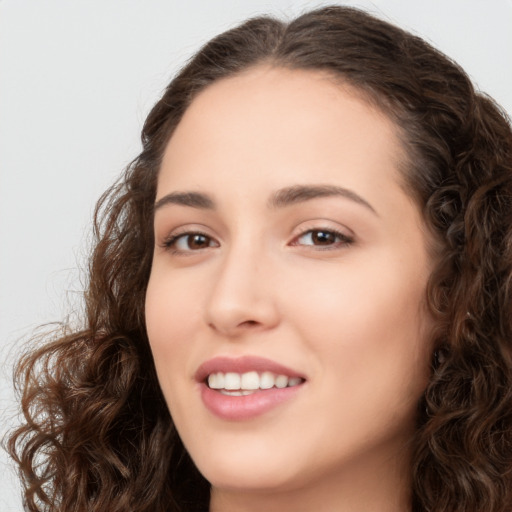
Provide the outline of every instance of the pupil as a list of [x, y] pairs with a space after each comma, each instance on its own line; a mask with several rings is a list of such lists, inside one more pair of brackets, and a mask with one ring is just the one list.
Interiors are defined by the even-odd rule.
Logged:
[[318, 232], [313, 233], [313, 240], [315, 244], [325, 245], [334, 243], [335, 241], [335, 236], [333, 233], [321, 231], [316, 231]]
[[206, 244], [207, 246], [207, 237], [203, 235], [197, 234], [189, 238], [189, 242], [188, 244], [190, 249], [199, 248], [203, 248]]

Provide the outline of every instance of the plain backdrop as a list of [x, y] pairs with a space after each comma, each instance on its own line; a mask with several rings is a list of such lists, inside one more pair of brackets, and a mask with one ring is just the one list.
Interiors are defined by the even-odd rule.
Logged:
[[[248, 17], [263, 13], [273, 13], [286, 18], [327, 3], [341, 3], [359, 6], [424, 37], [462, 65], [480, 89], [487, 92], [512, 113], [512, 0], [387, 0], [332, 2], [237, 0], [0, 0], [0, 407], [0, 437], [16, 420], [11, 380], [12, 366], [23, 340], [39, 324], [62, 320], [70, 310], [78, 309], [82, 287], [79, 268], [85, 265], [91, 215], [96, 199], [139, 151], [139, 134], [144, 118], [175, 71], [209, 38]], [[22, 507], [13, 467], [0, 450], [0, 512], [22, 511]]]

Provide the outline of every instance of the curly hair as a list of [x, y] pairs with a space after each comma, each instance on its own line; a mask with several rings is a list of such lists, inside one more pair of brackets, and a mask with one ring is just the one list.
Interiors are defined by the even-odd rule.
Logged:
[[435, 320], [431, 378], [418, 409], [412, 472], [413, 512], [504, 512], [512, 509], [512, 134], [509, 119], [491, 99], [475, 91], [464, 71], [421, 39], [353, 7], [328, 7], [311, 11], [288, 23], [269, 17], [257, 17], [209, 41], [176, 76], [148, 116], [142, 132], [143, 150], [127, 169], [120, 181], [104, 194], [97, 205], [94, 224], [95, 246], [90, 263], [84, 328], [77, 332], [61, 331], [22, 358], [15, 372], [25, 421], [9, 438], [9, 451], [18, 464], [25, 487], [25, 510], [55, 512], [188, 511], [208, 509], [209, 485], [195, 467], [178, 436], [159, 387], [145, 328], [144, 300], [151, 267], [153, 240], [152, 223], [157, 177], [164, 148], [188, 106], [200, 92], [214, 82], [262, 63], [290, 69], [321, 70], [349, 85], [394, 121], [408, 156], [400, 169], [404, 188], [415, 199], [433, 236], [432, 253], [435, 264], [427, 289], [427, 301]]

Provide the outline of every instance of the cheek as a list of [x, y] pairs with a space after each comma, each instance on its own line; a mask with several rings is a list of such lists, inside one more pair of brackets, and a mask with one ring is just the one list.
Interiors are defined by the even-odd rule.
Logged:
[[[427, 278], [396, 264], [385, 263], [382, 258], [375, 258], [376, 262], [361, 260], [356, 262], [351, 260], [336, 262], [333, 265], [302, 269], [302, 273], [291, 268], [285, 276], [281, 276], [281, 280], [286, 279], [286, 292], [281, 300], [289, 306], [288, 314], [295, 316], [297, 320], [305, 319], [301, 323], [311, 326], [318, 333], [340, 330], [340, 334], [355, 336], [364, 331], [378, 328], [383, 336], [389, 328], [398, 331], [412, 329], [417, 331], [420, 317], [423, 316], [422, 305], [424, 301]], [[301, 275], [301, 279], [297, 279], [297, 275]]]
[[186, 277], [186, 273], [171, 273], [161, 263], [154, 266], [149, 281], [146, 295], [145, 308], [146, 323], [150, 342], [165, 339], [169, 342], [181, 339], [190, 327], [192, 320], [198, 317], [201, 302], [200, 298], [203, 287]]
[[146, 328], [155, 364], [161, 385], [165, 395], [174, 388], [170, 383], [178, 374], [177, 369], [183, 370], [183, 362], [190, 354], [190, 346], [191, 335], [197, 328], [199, 302], [196, 297], [197, 288], [193, 286], [180, 286], [179, 280], [171, 279], [156, 270], [152, 273], [147, 289], [145, 306]]
[[304, 273], [305, 279], [292, 281], [286, 295], [290, 298], [287, 315], [295, 318], [297, 328], [311, 350], [322, 358], [324, 364], [335, 369], [327, 374], [333, 378], [332, 384], [338, 379], [355, 386], [363, 385], [365, 379], [373, 385], [376, 381], [389, 383], [390, 387], [405, 387], [415, 394], [422, 391], [428, 378], [429, 356], [428, 329], [424, 304], [427, 277], [416, 274], [412, 265], [409, 272], [400, 265], [371, 265], [362, 261], [360, 269], [355, 265], [333, 267], [323, 275]]

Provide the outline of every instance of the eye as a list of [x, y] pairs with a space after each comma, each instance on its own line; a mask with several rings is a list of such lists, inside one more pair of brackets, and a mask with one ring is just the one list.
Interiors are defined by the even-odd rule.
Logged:
[[319, 247], [332, 248], [348, 245], [354, 242], [352, 238], [338, 231], [330, 229], [312, 229], [307, 231], [306, 231], [297, 237], [292, 244], [293, 245], [315, 246]]
[[196, 251], [212, 247], [218, 247], [218, 243], [211, 237], [203, 233], [197, 232], [188, 232], [172, 236], [163, 243], [165, 248], [177, 253], [183, 253]]

